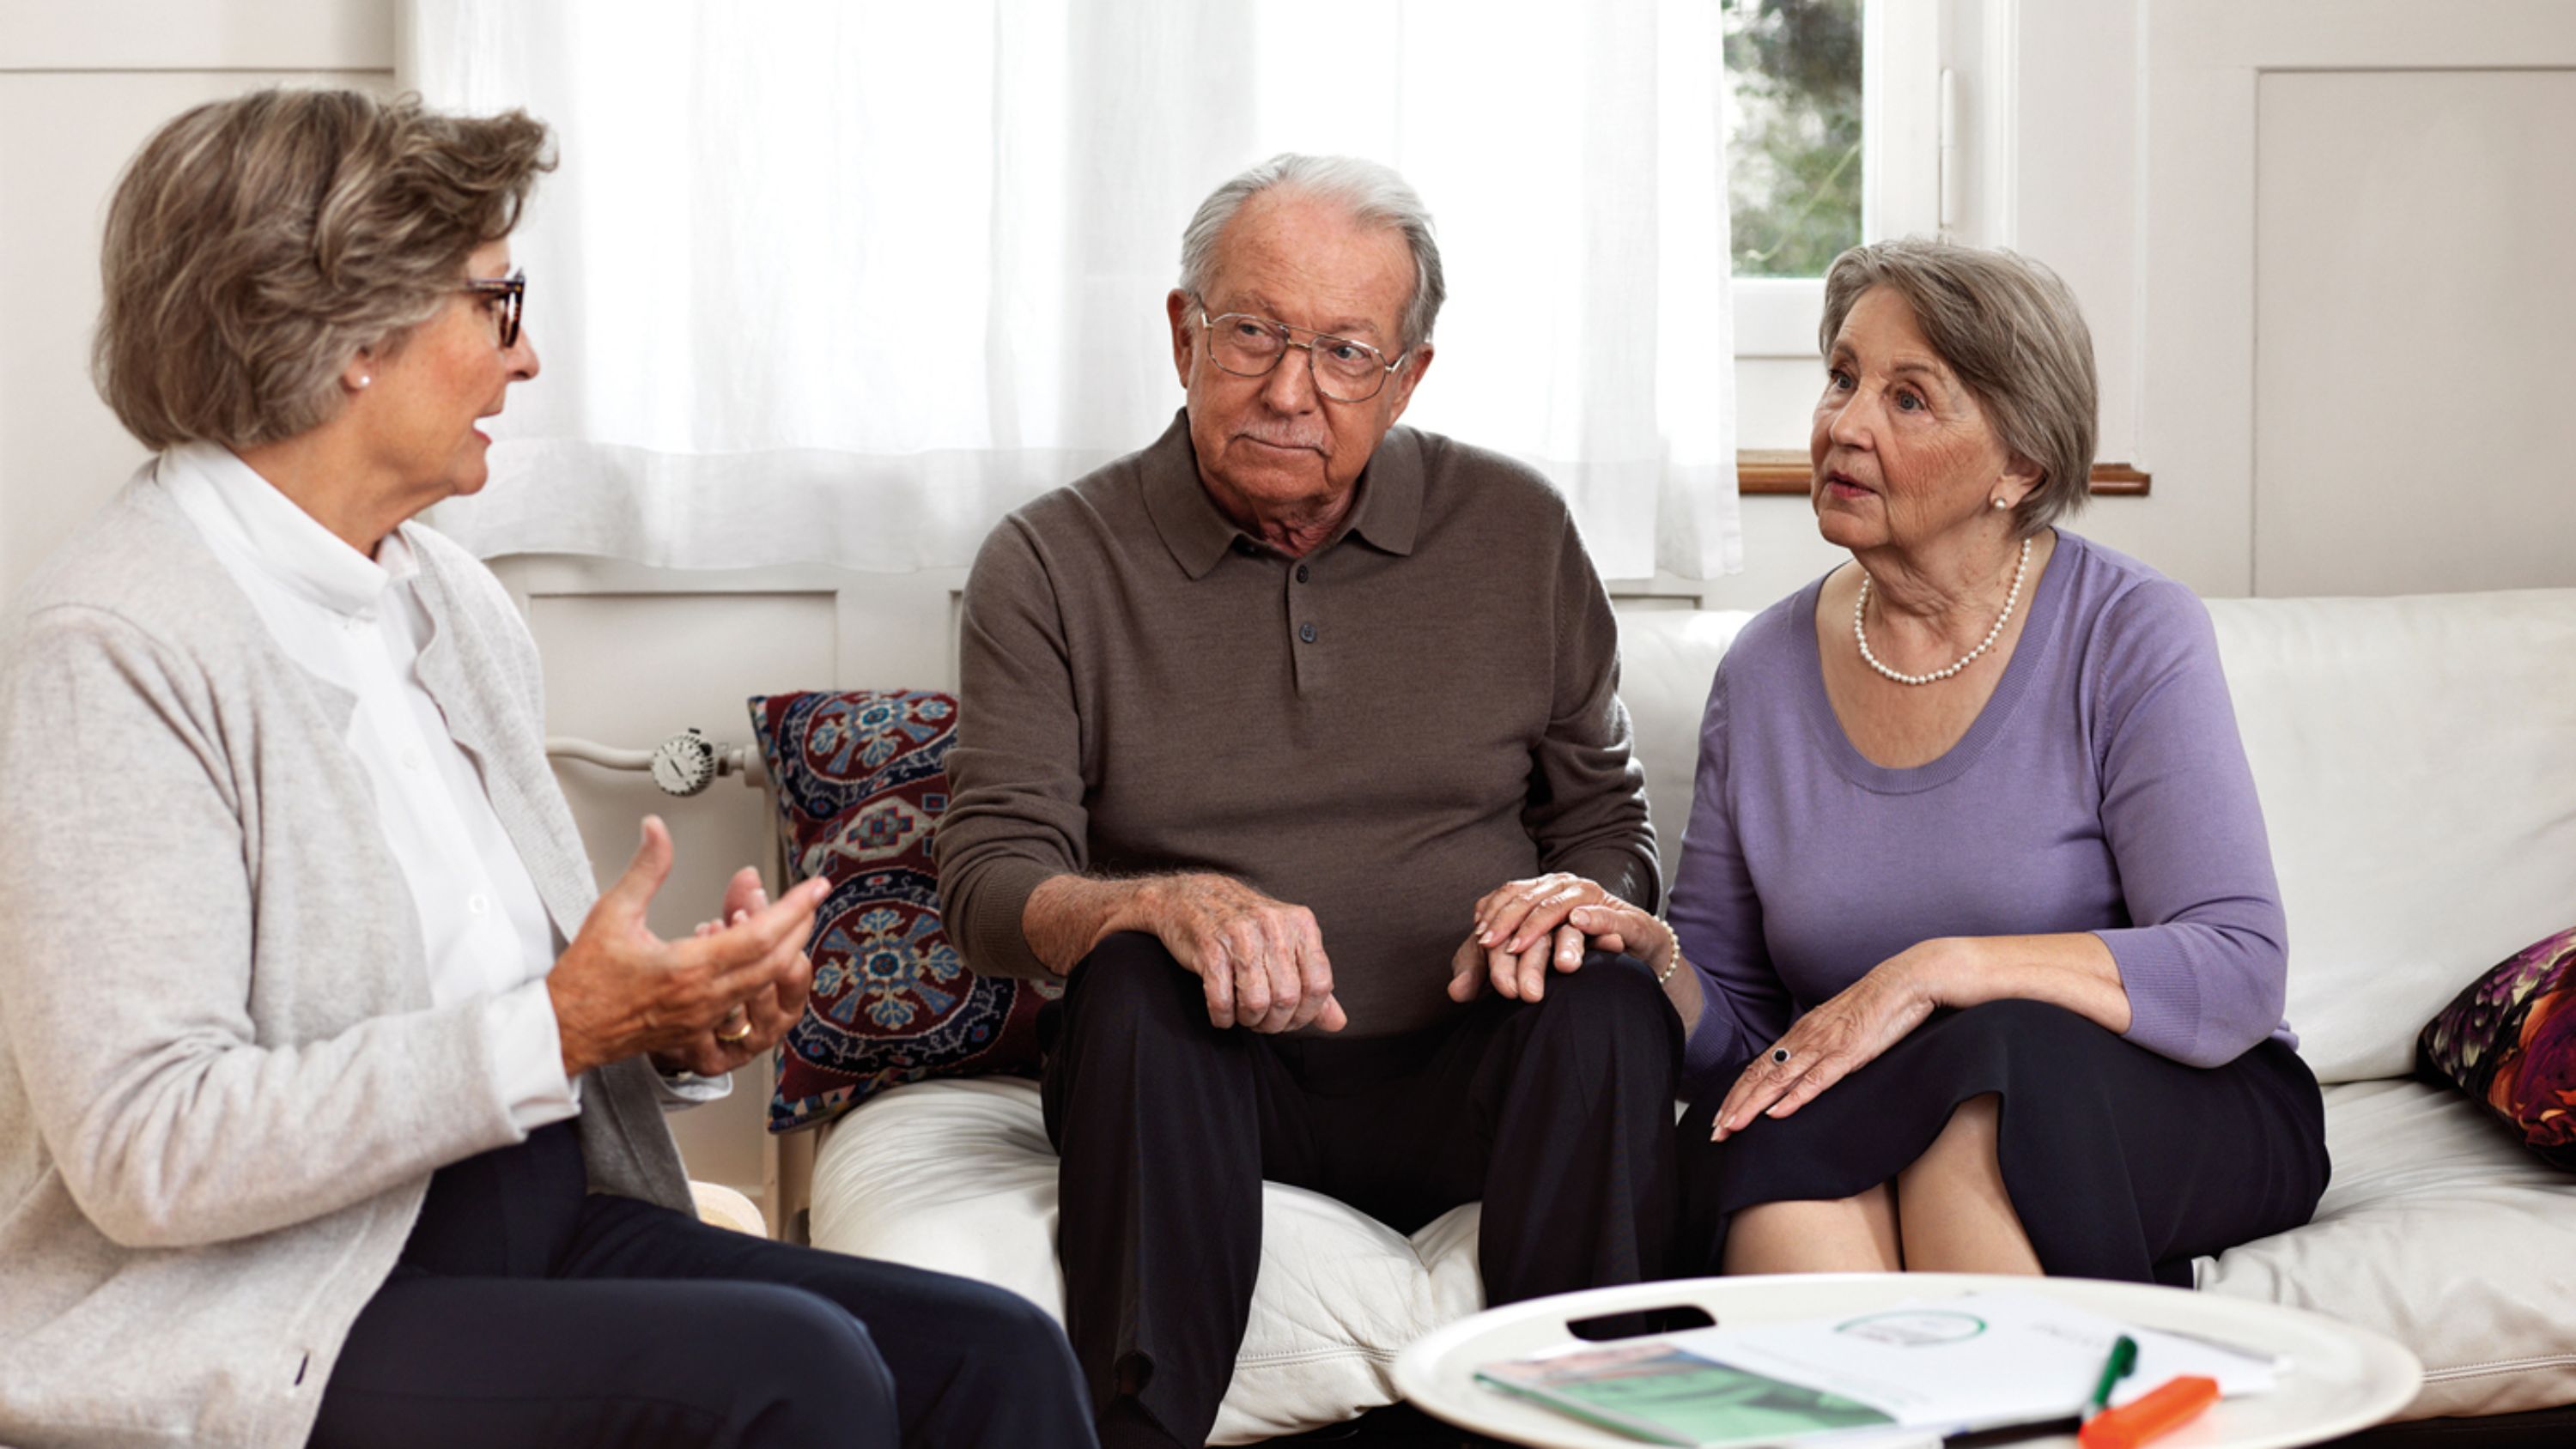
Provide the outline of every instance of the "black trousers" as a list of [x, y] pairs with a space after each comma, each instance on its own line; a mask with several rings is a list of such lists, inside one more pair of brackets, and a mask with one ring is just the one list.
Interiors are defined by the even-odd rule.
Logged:
[[1060, 1239], [1068, 1332], [1100, 1413], [1102, 1444], [1203, 1444], [1227, 1387], [1247, 1322], [1260, 1254], [1264, 1179], [1325, 1192], [1408, 1234], [1455, 1205], [1481, 1199], [1480, 1264], [1489, 1304], [1661, 1276], [1680, 1207], [1670, 1123], [1681, 1040], [1677, 1016], [1640, 962], [1595, 952], [1577, 973], [1551, 976], [1537, 1004], [1486, 995], [1443, 1026], [1394, 1038], [1275, 1037], [1210, 1025], [1200, 984], [1149, 934], [1112, 935], [1075, 969], [1041, 1029], [1050, 1041], [1043, 1091], [1047, 1128], [1061, 1155]]
[[361, 1313], [325, 1387], [312, 1445], [447, 1449], [468, 1445], [568, 1449], [572, 1446], [1080, 1446], [1092, 1443], [1087, 1403], [1062, 1336], [1046, 1313], [1013, 1293], [945, 1275], [749, 1237], [629, 1198], [589, 1194], [573, 1124], [557, 1123], [518, 1144], [441, 1169], [397, 1269]]
[[2307, 1223], [2330, 1177], [2320, 1089], [2294, 1050], [2269, 1040], [2218, 1068], [2193, 1068], [2149, 1051], [2070, 1011], [2038, 1000], [2009, 1000], [1938, 1013], [1902, 1041], [1783, 1120], [1763, 1118], [1719, 1145], [1707, 1138], [1728, 1082], [1711, 1088], [1680, 1125], [1687, 1211], [1685, 1272], [1718, 1272], [1731, 1215], [1770, 1200], [1840, 1200], [1892, 1179], [1932, 1144], [1959, 1104], [1988, 1093], [1999, 1098], [1998, 1157], [2008, 1195], [2046, 1273], [2192, 1287], [2194, 1258]]

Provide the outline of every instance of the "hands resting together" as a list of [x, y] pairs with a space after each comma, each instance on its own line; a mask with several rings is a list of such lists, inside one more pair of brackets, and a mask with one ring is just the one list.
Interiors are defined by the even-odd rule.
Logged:
[[649, 1053], [661, 1069], [719, 1076], [768, 1049], [795, 1023], [805, 1004], [813, 968], [802, 950], [830, 884], [822, 879], [804, 881], [775, 903], [768, 902], [756, 872], [747, 866], [728, 883], [721, 920], [704, 924], [687, 940], [663, 941], [646, 928], [645, 910], [670, 871], [673, 853], [667, 829], [657, 817], [646, 818], [641, 845], [623, 875], [598, 900], [548, 978], [567, 1077], [639, 1052]]
[[[1272, 1034], [1315, 1025], [1328, 1032], [1342, 1030], [1348, 1017], [1334, 995], [1332, 969], [1311, 910], [1274, 899], [1230, 876], [1191, 874], [1152, 879], [1145, 916], [1176, 960], [1201, 978], [1211, 1023]], [[1580, 877], [1557, 873], [1503, 884], [1476, 902], [1473, 926], [1453, 957], [1449, 996], [1463, 1004], [1490, 986], [1506, 999], [1541, 1000], [1549, 972], [1575, 972], [1592, 947], [1635, 954], [1661, 975], [1677, 950], [1672, 935], [1650, 915]]]
[[[1153, 879], [1145, 918], [1183, 966], [1201, 976], [1211, 1023], [1273, 1034], [1315, 1024], [1328, 1032], [1342, 1029], [1348, 1018], [1333, 994], [1332, 969], [1311, 911], [1273, 899], [1230, 876], [1195, 874]], [[1905, 1037], [1938, 1006], [1974, 1004], [1941, 984], [1958, 981], [1969, 941], [1934, 940], [1900, 953], [1806, 1014], [1744, 1069], [1717, 1111], [1712, 1139], [1722, 1140], [1762, 1116], [1783, 1118]], [[1664, 922], [1582, 877], [1558, 873], [1505, 883], [1476, 902], [1472, 927], [1453, 957], [1449, 996], [1464, 1004], [1490, 988], [1508, 999], [1541, 1000], [1550, 974], [1577, 971], [1592, 948], [1633, 955], [1663, 979], [1676, 964], [1678, 941]]]

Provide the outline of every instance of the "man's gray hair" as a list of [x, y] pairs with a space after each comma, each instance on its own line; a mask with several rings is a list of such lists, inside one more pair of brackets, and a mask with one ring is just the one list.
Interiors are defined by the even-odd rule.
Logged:
[[1199, 207], [1183, 233], [1181, 288], [1204, 299], [1212, 278], [1218, 241], [1228, 225], [1249, 199], [1272, 188], [1286, 188], [1342, 205], [1358, 222], [1400, 231], [1415, 262], [1415, 283], [1400, 321], [1400, 351], [1429, 340], [1445, 295], [1445, 281], [1431, 217], [1417, 193], [1390, 167], [1364, 158], [1281, 153], [1220, 184]]
[[1906, 299], [1925, 338], [1981, 404], [2005, 448], [2041, 471], [2041, 481], [2013, 511], [2017, 535], [2027, 537], [2087, 503], [2098, 424], [2098, 389], [2091, 337], [2071, 289], [2047, 266], [2011, 252], [1915, 238], [1852, 247], [1836, 258], [1827, 275], [1819, 346], [1829, 357], [1843, 321], [1863, 293], [1887, 285]]

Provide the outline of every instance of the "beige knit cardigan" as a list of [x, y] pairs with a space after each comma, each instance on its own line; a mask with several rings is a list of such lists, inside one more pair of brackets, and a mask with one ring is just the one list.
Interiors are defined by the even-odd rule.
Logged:
[[[49, 562], [0, 625], [0, 1181], [0, 1444], [300, 1446], [352, 1321], [395, 1264], [436, 1167], [517, 1140], [473, 1006], [433, 1007], [415, 907], [381, 833], [369, 784], [344, 742], [355, 700], [292, 662], [147, 466]], [[466, 552], [422, 526], [405, 524], [434, 631], [419, 674], [480, 774], [563, 939], [576, 933], [596, 894], [590, 865], [543, 753], [540, 671], [531, 640], [500, 584]], [[631, 1058], [585, 1079], [580, 1126], [592, 1187], [687, 1209], [688, 1189], [645, 1062]]]

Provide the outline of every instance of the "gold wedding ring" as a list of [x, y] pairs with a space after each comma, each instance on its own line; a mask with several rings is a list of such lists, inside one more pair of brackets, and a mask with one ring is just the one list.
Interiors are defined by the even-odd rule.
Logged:
[[737, 1006], [727, 1020], [739, 1019], [739, 1025], [729, 1030], [719, 1030], [714, 1033], [716, 1041], [729, 1046], [738, 1045], [748, 1039], [752, 1032], [752, 1025], [744, 1008]]

